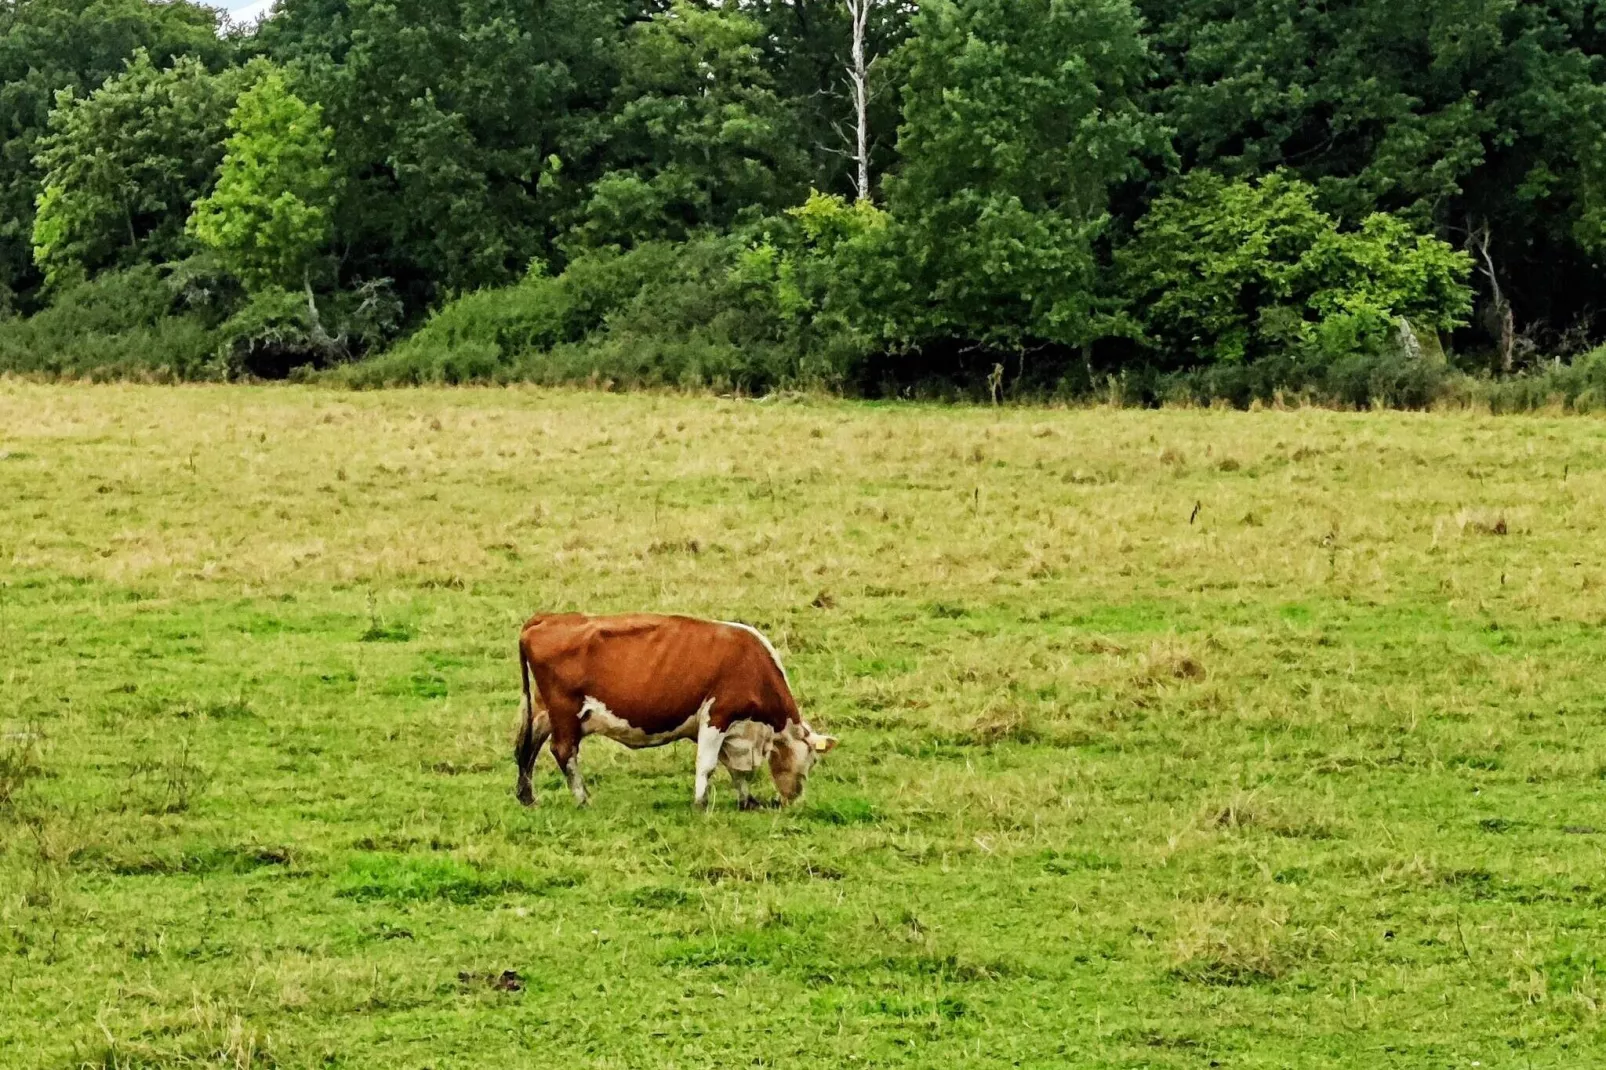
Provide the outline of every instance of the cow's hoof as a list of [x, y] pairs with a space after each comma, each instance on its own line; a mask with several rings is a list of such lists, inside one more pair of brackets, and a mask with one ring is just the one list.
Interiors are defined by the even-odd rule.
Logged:
[[740, 799], [739, 805], [739, 809], [743, 811], [752, 811], [764, 809], [766, 805], [758, 799], [751, 797]]
[[526, 807], [532, 807], [536, 805], [536, 797], [532, 789], [526, 788], [521, 788], [516, 791], [516, 796], [519, 803]]

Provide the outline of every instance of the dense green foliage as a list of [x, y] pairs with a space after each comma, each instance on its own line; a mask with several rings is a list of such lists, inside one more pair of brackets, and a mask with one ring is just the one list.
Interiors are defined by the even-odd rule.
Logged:
[[1159, 198], [1137, 226], [1137, 236], [1118, 256], [1124, 291], [1134, 299], [1134, 313], [1154, 346], [1172, 366], [1184, 366], [1196, 355], [1212, 363], [1249, 361], [1313, 348], [1334, 359], [1359, 350], [1376, 351], [1399, 329], [1448, 331], [1469, 311], [1466, 284], [1471, 258], [1437, 239], [1412, 232], [1402, 220], [1380, 213], [1369, 214], [1354, 231], [1341, 231], [1337, 221], [1317, 207], [1314, 188], [1276, 172], [1258, 183], [1225, 181], [1209, 172], [1197, 171], [1174, 193]]
[[1113, 378], [1143, 397], [1221, 392], [1239, 401], [1290, 390], [1352, 402], [1433, 397], [1464, 372], [1532, 373], [1551, 358], [1570, 359], [1606, 337], [1595, 296], [1606, 251], [1606, 40], [1584, 10], [1552, 0], [1525, 6], [1262, 0], [880, 0], [862, 20], [866, 104], [862, 162], [850, 90], [854, 22], [847, 1], [577, 0], [281, 0], [258, 27], [219, 35], [215, 14], [184, 0], [15, 0], [0, 10], [0, 315], [37, 315], [98, 274], [151, 266], [167, 279], [177, 313], [205, 323], [221, 375], [367, 361], [339, 375], [354, 382], [535, 378], [762, 389], [801, 384], [848, 390], [1104, 393]]
[[121, 72], [142, 48], [159, 68], [171, 65], [177, 58], [191, 55], [212, 69], [225, 62], [232, 48], [217, 36], [217, 13], [187, 0], [159, 4], [141, 0], [10, 0], [0, 4], [0, 313], [20, 303], [24, 308], [39, 284], [32, 249], [34, 205], [42, 189], [43, 170], [34, 158], [49, 127], [49, 115], [64, 89], [84, 97]]
[[390, 278], [415, 315], [445, 294], [515, 281], [533, 259], [551, 257], [561, 218], [570, 218], [599, 171], [595, 156], [618, 72], [626, 4], [615, 0], [401, 0], [282, 0], [273, 16], [244, 47], [279, 61], [298, 76], [298, 93], [319, 104], [335, 133], [334, 155], [344, 180], [335, 216], [335, 241], [345, 281]]
[[126, 377], [171, 380], [217, 377], [221, 370], [215, 364], [216, 346], [213, 321], [182, 307], [171, 284], [151, 265], [141, 265], [125, 271], [104, 273], [93, 279], [63, 287], [50, 305], [30, 318], [0, 319], [0, 367], [23, 373], [94, 378]]
[[1242, 178], [1287, 166], [1319, 187], [1325, 208], [1350, 221], [1382, 208], [1458, 242], [1487, 225], [1501, 286], [1511, 292], [1522, 325], [1552, 336], [1584, 319], [1597, 336], [1601, 328], [1585, 310], [1599, 288], [1606, 184], [1606, 38], [1594, 5], [1550, 0], [1536, 3], [1358, 0], [1330, 3], [1245, 0], [1139, 0], [1165, 65], [1154, 87], [1156, 110], [1167, 116], [1182, 163]]
[[51, 115], [51, 130], [40, 142], [36, 160], [45, 172], [33, 230], [34, 257], [49, 284], [110, 268], [181, 260], [191, 252], [183, 231], [193, 203], [210, 184], [220, 158], [224, 123], [238, 89], [235, 74], [212, 75], [193, 57], [183, 57], [166, 69], [158, 69], [143, 49], [124, 71], [81, 100], [65, 89]]
[[806, 187], [807, 164], [792, 117], [770, 86], [758, 46], [764, 27], [737, 10], [705, 10], [678, 0], [666, 16], [638, 23], [626, 32], [622, 74], [601, 139], [604, 170], [590, 190], [577, 237], [591, 244], [685, 237], [702, 227], [728, 228], [740, 215], [775, 211], [795, 202]]
[[1095, 248], [1112, 183], [1137, 176], [1137, 152], [1152, 143], [1153, 120], [1141, 114], [1131, 100], [1149, 64], [1135, 13], [1126, 0], [938, 0], [924, 6], [908, 48], [911, 60], [898, 143], [903, 162], [888, 192], [894, 222], [888, 259], [900, 269], [892, 294], [898, 340], [916, 343], [954, 337], [1012, 348], [1033, 340], [1080, 345], [1100, 333], [1093, 306], [1097, 286]]

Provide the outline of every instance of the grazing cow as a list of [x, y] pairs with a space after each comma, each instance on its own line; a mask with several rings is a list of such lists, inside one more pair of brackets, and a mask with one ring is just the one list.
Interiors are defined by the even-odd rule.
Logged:
[[[759, 763], [768, 758], [773, 779], [783, 802], [796, 800], [818, 755], [833, 748], [837, 739], [815, 733], [802, 719], [775, 649], [759, 632], [745, 625], [648, 614], [604, 617], [556, 613], [532, 617], [523, 627], [519, 642], [523, 687], [522, 719], [515, 754], [518, 766], [517, 797], [527, 806], [535, 803], [530, 776], [541, 746], [550, 738], [552, 752], [579, 806], [589, 801], [577, 761], [581, 740], [588, 735], [605, 735], [633, 749], [658, 746], [682, 739], [697, 740], [695, 805], [707, 806], [710, 775], [721, 762], [730, 770], [743, 809], [754, 807], [750, 780]], [[540, 710], [530, 689], [533, 674], [540, 701]]]

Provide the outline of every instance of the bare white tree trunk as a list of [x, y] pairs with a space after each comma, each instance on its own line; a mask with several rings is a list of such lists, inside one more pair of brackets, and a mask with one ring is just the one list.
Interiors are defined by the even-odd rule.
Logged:
[[1489, 249], [1491, 237], [1489, 226], [1486, 221], [1481, 227], [1471, 232], [1471, 242], [1482, 261], [1480, 267], [1488, 280], [1491, 290], [1491, 315], [1492, 325], [1497, 335], [1501, 371], [1508, 374], [1514, 369], [1515, 335], [1514, 316], [1510, 303], [1499, 286], [1496, 269]]
[[857, 167], [855, 186], [858, 201], [868, 201], [871, 197], [871, 181], [869, 147], [868, 101], [869, 100], [865, 41], [868, 13], [874, 0], [845, 0], [852, 22], [852, 50], [848, 73], [852, 89], [856, 115], [856, 133], [855, 156]]

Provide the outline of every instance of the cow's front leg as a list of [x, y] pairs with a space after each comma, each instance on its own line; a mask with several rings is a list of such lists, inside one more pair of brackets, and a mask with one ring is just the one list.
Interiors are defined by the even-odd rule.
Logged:
[[697, 742], [696, 774], [694, 803], [700, 810], [708, 806], [710, 779], [717, 767], [726, 732], [718, 728], [709, 720], [705, 719], [700, 726]]
[[752, 790], [754, 775], [752, 770], [740, 771], [732, 769], [731, 774], [733, 783], [738, 799], [738, 809], [745, 811], [761, 809], [762, 805], [753, 794]]

